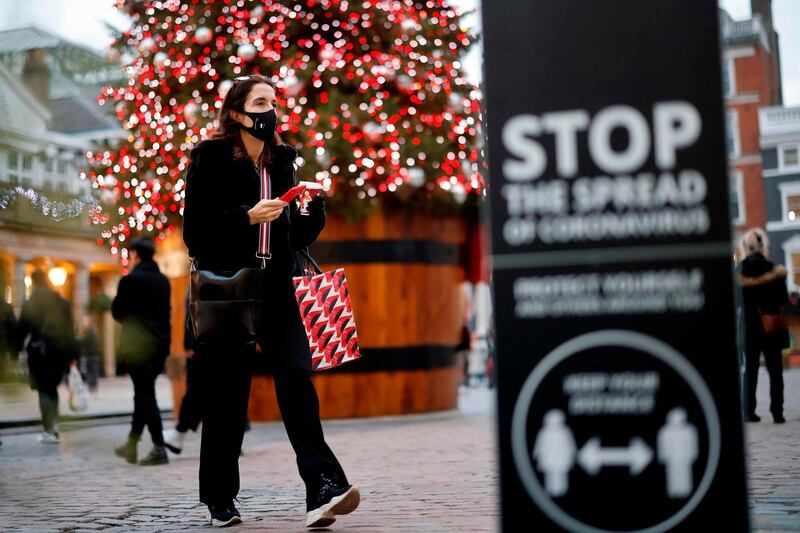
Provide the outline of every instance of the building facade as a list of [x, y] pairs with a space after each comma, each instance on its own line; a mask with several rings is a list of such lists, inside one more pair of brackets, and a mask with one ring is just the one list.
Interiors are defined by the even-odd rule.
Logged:
[[[111, 141], [125, 136], [116, 119], [96, 103], [101, 85], [123, 75], [118, 65], [113, 65], [100, 55], [36, 28], [24, 28], [0, 32], [0, 275], [3, 295], [18, 313], [30, 289], [30, 275], [36, 268], [46, 271], [54, 288], [72, 303], [74, 316], [78, 319], [88, 314], [91, 300], [114, 292], [121, 269], [115, 259], [96, 242], [100, 232], [86, 212], [72, 216], [56, 216], [61, 209], [78, 199], [91, 197], [91, 182], [80, 179], [80, 169], [86, 165], [85, 153], [103, 141]], [[108, 313], [97, 310], [96, 316], [104, 347], [106, 373], [114, 373], [113, 322]]]
[[800, 290], [800, 107], [774, 107], [761, 109], [759, 113], [761, 136], [760, 141], [762, 152], [767, 214], [768, 220], [766, 226], [770, 239], [770, 250], [772, 261], [785, 265], [789, 273], [787, 281], [790, 290], [795, 291]]
[[780, 59], [778, 36], [773, 27], [771, 0], [751, 0], [752, 18], [735, 22], [725, 11], [721, 11], [721, 31], [723, 39], [723, 90], [726, 101], [726, 123], [731, 185], [731, 214], [737, 235], [750, 227], [765, 227], [767, 219], [759, 125], [759, 111], [761, 107], [780, 106], [782, 102]]

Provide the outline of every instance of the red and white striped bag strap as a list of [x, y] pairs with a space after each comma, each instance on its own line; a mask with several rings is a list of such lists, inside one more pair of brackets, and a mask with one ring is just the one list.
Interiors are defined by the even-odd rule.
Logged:
[[[271, 224], [267, 222], [260, 224], [259, 230], [259, 244], [256, 256], [262, 259], [262, 268], [266, 268], [266, 260], [271, 259], [270, 242]], [[271, 198], [271, 180], [267, 169], [264, 166], [261, 170], [261, 200]]]

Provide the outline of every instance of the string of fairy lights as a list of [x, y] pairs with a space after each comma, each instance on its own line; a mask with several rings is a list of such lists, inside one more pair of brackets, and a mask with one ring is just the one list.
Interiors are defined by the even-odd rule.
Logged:
[[462, 15], [445, 0], [365, 0], [358, 2], [339, 0], [274, 1], [266, 0], [175, 0], [153, 1], [117, 0], [117, 6], [132, 17], [131, 29], [119, 35], [109, 55], [122, 64], [127, 74], [127, 84], [105, 87], [98, 102], [115, 106], [117, 116], [130, 135], [123, 143], [87, 153], [89, 167], [86, 174], [104, 202], [115, 210], [99, 241], [109, 243], [112, 252], [127, 261], [126, 239], [137, 233], [150, 233], [163, 240], [179, 224], [185, 187], [184, 175], [192, 147], [213, 132], [215, 116], [234, 77], [257, 72], [271, 77], [279, 89], [279, 133], [300, 151], [298, 175], [320, 182], [328, 191], [332, 211], [363, 216], [389, 194], [409, 203], [431, 202], [461, 204], [469, 195], [483, 194], [480, 146], [480, 91], [465, 79], [460, 59], [476, 37], [460, 23]]

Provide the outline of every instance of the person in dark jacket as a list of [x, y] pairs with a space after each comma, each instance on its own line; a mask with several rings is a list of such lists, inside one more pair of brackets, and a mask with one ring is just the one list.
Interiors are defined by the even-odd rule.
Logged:
[[[11, 305], [7, 303], [4, 299], [0, 298], [0, 372], [6, 371], [11, 363], [16, 357], [17, 353], [16, 346], [17, 344], [16, 339], [18, 326], [18, 322]], [[0, 381], [8, 377], [0, 373]], [[0, 282], [0, 289], [4, 288]]]
[[[257, 341], [265, 355], [274, 362], [275, 389], [284, 424], [297, 458], [300, 475], [306, 486], [307, 527], [323, 527], [356, 508], [360, 498], [358, 488], [349, 484], [340, 463], [325, 442], [319, 415], [319, 401], [311, 379], [311, 358], [308, 341], [297, 307], [291, 279], [297, 264], [297, 252], [315, 241], [325, 224], [324, 198], [320, 195], [309, 203], [307, 216], [301, 215], [295, 201], [286, 203], [277, 199], [295, 184], [294, 166], [297, 150], [283, 143], [276, 131], [276, 90], [267, 77], [252, 75], [235, 79], [222, 104], [215, 138], [201, 142], [193, 149], [186, 179], [183, 237], [198, 270], [236, 271], [244, 267], [264, 268], [264, 306]], [[242, 521], [233, 501], [239, 490], [238, 458], [244, 432], [254, 353], [253, 347], [225, 346], [196, 350], [205, 386], [214, 387], [215, 395], [204, 395], [200, 469], [200, 501], [208, 505], [211, 525], [221, 526]], [[262, 182], [269, 195], [261, 200]]]
[[90, 392], [95, 393], [97, 392], [101, 360], [101, 351], [94, 323], [93, 317], [88, 314], [81, 320], [81, 332], [79, 340], [80, 350], [80, 366], [82, 376]]
[[30, 298], [23, 304], [17, 332], [17, 351], [22, 350], [25, 340], [30, 337], [26, 348], [31, 385], [38, 393], [44, 433], [39, 437], [39, 441], [45, 443], [59, 443], [59, 434], [56, 426], [59, 400], [57, 389], [70, 363], [77, 360], [78, 351], [72, 314], [69, 303], [49, 286], [46, 274], [39, 269], [31, 274], [32, 290]]
[[169, 353], [171, 331], [170, 326], [170, 284], [153, 259], [155, 247], [151, 239], [140, 237], [133, 240], [130, 248], [132, 272], [120, 279], [117, 294], [112, 305], [112, 315], [122, 326], [118, 353], [120, 368], [131, 376], [134, 387], [134, 412], [128, 442], [115, 449], [115, 454], [133, 464], [137, 462], [137, 446], [146, 425], [153, 443], [152, 451], [138, 463], [142, 465], [154, 465], [167, 463], [168, 459], [163, 440], [161, 415], [156, 399], [155, 382], [158, 375], [163, 371], [165, 360]]
[[782, 350], [789, 346], [789, 336], [786, 327], [779, 327], [770, 332], [765, 329], [763, 316], [780, 317], [782, 307], [788, 303], [788, 294], [785, 282], [786, 270], [782, 265], [775, 265], [765, 256], [768, 252], [768, 241], [765, 232], [760, 229], [750, 229], [742, 238], [740, 245], [740, 255], [744, 256], [737, 268], [743, 296], [742, 300], [743, 316], [745, 328], [745, 374], [744, 415], [746, 420], [753, 422], [760, 422], [760, 417], [756, 415], [756, 391], [760, 358], [763, 353], [770, 382], [770, 409], [775, 423], [784, 423], [783, 400]]

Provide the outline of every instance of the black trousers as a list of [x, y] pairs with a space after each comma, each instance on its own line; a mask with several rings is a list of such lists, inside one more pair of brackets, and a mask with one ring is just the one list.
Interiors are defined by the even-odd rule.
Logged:
[[295, 454], [300, 475], [305, 484], [308, 510], [315, 508], [322, 475], [333, 478], [343, 485], [347, 483], [346, 475], [332, 451], [325, 442], [319, 412], [319, 401], [311, 379], [311, 360], [308, 342], [291, 288], [287, 286], [284, 294], [268, 299], [259, 343], [265, 353], [256, 354], [253, 349], [218, 348], [202, 347], [195, 352], [201, 367], [203, 394], [203, 419], [200, 466], [200, 501], [206, 504], [226, 503], [237, 496], [239, 489], [238, 460], [244, 432], [254, 357], [269, 357], [273, 363], [276, 394], [284, 425]]
[[197, 363], [193, 357], [186, 360], [187, 364], [187, 383], [186, 392], [182, 400], [176, 429], [181, 432], [196, 431], [201, 421], [202, 416], [201, 393], [199, 389], [200, 385], [198, 375]]
[[40, 383], [38, 386], [38, 396], [41, 415], [44, 431], [49, 432], [55, 431], [55, 427], [59, 413], [59, 401], [57, 389], [58, 383]]
[[758, 341], [748, 342], [746, 353], [746, 384], [745, 415], [751, 415], [755, 413], [756, 405], [756, 394], [760, 357], [763, 351], [765, 365], [769, 375], [770, 387], [770, 412], [774, 415], [783, 415], [783, 386], [782, 349], [785, 343], [783, 338], [779, 335], [772, 335], [766, 334], [759, 337]]
[[153, 444], [159, 446], [163, 445], [163, 430], [161, 416], [156, 397], [155, 384], [158, 373], [148, 370], [132, 370], [130, 374], [134, 387], [134, 412], [129, 439], [134, 440], [139, 440], [146, 425], [148, 428]]

